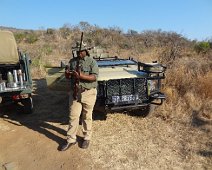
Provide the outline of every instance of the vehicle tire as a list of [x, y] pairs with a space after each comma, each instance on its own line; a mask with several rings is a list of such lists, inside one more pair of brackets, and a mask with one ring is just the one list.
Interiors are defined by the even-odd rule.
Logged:
[[151, 104], [146, 105], [148, 106], [143, 107], [143, 108], [138, 110], [138, 109], [133, 111], [133, 114], [137, 116], [146, 117], [148, 116], [149, 117], [152, 115], [155, 109], [155, 105]]
[[21, 103], [23, 104], [24, 113], [28, 114], [32, 114], [33, 112], [33, 104], [32, 97], [28, 97], [30, 98], [22, 99]]
[[96, 104], [93, 110], [93, 116], [92, 114], [93, 120], [106, 120], [107, 119], [107, 115], [108, 111], [104, 106]]
[[0, 105], [3, 103], [3, 99], [4, 98], [0, 97]]
[[4, 97], [0, 97], [0, 105], [3, 105], [10, 102], [11, 104], [11, 100], [8, 100], [8, 99]]
[[148, 115], [148, 117], [152, 116], [155, 110], [155, 105], [151, 104], [149, 104], [143, 111], [143, 117], [147, 117]]

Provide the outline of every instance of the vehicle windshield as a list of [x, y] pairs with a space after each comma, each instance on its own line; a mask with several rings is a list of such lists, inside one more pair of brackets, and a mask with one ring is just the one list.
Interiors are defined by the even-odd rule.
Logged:
[[117, 60], [97, 60], [97, 63], [99, 67], [109, 66], [113, 66], [126, 65], [136, 65], [136, 62], [131, 60], [123, 60], [119, 59]]

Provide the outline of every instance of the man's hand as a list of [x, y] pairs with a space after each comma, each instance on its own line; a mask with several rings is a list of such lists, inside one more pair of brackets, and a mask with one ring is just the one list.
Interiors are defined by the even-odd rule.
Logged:
[[69, 69], [65, 70], [65, 76], [68, 80], [69, 79], [73, 76], [74, 78], [79, 79], [80, 78], [80, 74], [74, 70], [70, 70]]
[[70, 79], [72, 75], [73, 71], [69, 70], [71, 69], [66, 69], [65, 72], [65, 77], [68, 79]]
[[72, 71], [71, 74], [73, 76], [78, 79], [80, 78], [80, 74], [76, 71]]
[[66, 79], [70, 79], [71, 77], [71, 73], [69, 69], [66, 69], [65, 71], [65, 75]]
[[81, 72], [79, 74], [78, 72], [74, 70], [70, 71], [71, 70], [66, 70], [65, 72], [65, 76], [68, 80], [69, 79], [73, 76], [74, 78], [79, 79], [90, 81], [91, 81], [91, 82], [96, 80], [96, 76], [91, 74], [92, 75], [86, 75]]

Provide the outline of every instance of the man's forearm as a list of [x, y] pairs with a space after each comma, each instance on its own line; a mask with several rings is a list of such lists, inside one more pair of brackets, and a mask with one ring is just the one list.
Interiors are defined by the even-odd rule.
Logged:
[[82, 73], [81, 73], [79, 77], [81, 80], [94, 81], [96, 80], [96, 76], [92, 74], [90, 75], [86, 75]]

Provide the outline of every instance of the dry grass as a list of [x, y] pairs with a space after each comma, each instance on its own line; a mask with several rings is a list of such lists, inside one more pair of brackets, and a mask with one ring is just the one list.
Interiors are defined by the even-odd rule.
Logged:
[[197, 80], [199, 83], [199, 87], [198, 85], [199, 92], [198, 90], [199, 94], [201, 94], [206, 98], [212, 99], [212, 73], [211, 71], [207, 73], [206, 74], [206, 75], [198, 77], [197, 79], [199, 80]]
[[[108, 116], [107, 122], [94, 122], [94, 140], [92, 142], [91, 154], [93, 159], [105, 169], [208, 169], [211, 165], [210, 158], [206, 158], [202, 157], [201, 153], [210, 148], [210, 142], [208, 140], [208, 136], [212, 133], [205, 133], [205, 131], [201, 131], [197, 128], [193, 127], [192, 124], [185, 119], [178, 117], [178, 122], [176, 119], [171, 119], [165, 120], [160, 117], [156, 117], [149, 119], [141, 119], [137, 117], [131, 117], [127, 115], [119, 114], [113, 114]], [[209, 144], [208, 148], [205, 147], [206, 144]], [[201, 136], [201, 139], [198, 137]]]

